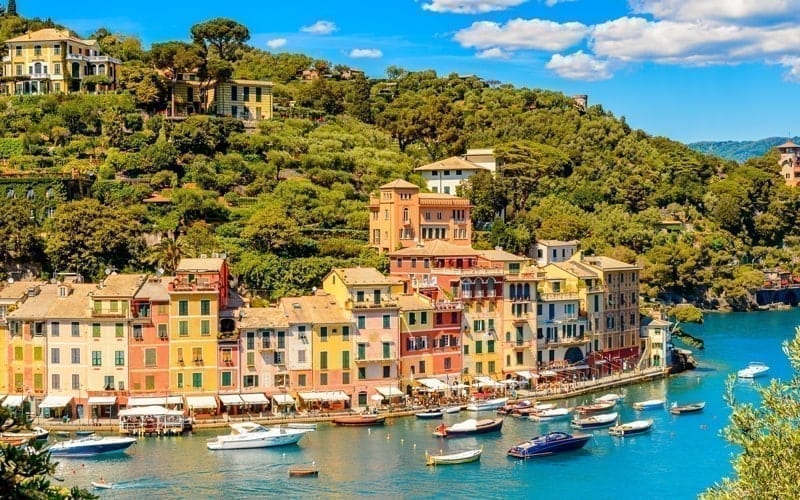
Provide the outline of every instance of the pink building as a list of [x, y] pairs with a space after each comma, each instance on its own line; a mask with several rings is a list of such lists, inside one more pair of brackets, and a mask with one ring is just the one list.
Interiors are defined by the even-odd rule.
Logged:
[[132, 330], [129, 339], [129, 388], [132, 396], [167, 396], [169, 391], [169, 371], [170, 363], [169, 340], [169, 307], [170, 297], [166, 286], [175, 278], [169, 277], [150, 277], [136, 294], [131, 304]]

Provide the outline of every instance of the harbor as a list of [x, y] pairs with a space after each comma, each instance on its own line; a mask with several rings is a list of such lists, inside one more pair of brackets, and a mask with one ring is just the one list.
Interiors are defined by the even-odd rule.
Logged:
[[[731, 473], [730, 457], [737, 452], [720, 437], [730, 412], [722, 398], [727, 378], [756, 358], [770, 365], [770, 377], [788, 378], [792, 371], [781, 349], [781, 342], [794, 334], [794, 326], [800, 323], [800, 311], [796, 310], [758, 313], [708, 314], [703, 325], [688, 325], [687, 330], [706, 341], [706, 350], [696, 353], [699, 369], [655, 380], [622, 380], [623, 386], [605, 387], [565, 399], [552, 395], [540, 395], [561, 405], [575, 407], [607, 392], [624, 392], [625, 398], [617, 407], [622, 422], [653, 418], [653, 427], [646, 433], [622, 437], [610, 436], [607, 429], [587, 430], [593, 437], [582, 449], [554, 456], [520, 460], [508, 458], [507, 451], [518, 443], [549, 431], [569, 431], [569, 420], [539, 423], [506, 415], [501, 432], [445, 439], [432, 435], [436, 425], [458, 423], [477, 414], [445, 414], [442, 420], [416, 419], [408, 412], [388, 413], [385, 425], [377, 427], [339, 427], [323, 422], [296, 445], [268, 449], [213, 452], [206, 449], [206, 441], [220, 434], [221, 422], [206, 422], [191, 433], [167, 438], [141, 438], [126, 454], [100, 459], [61, 459], [57, 473], [65, 478], [65, 484], [87, 486], [101, 476], [115, 485], [113, 490], [96, 492], [105, 498], [140, 498], [147, 495], [220, 498], [221, 491], [239, 498], [253, 498], [277, 492], [287, 498], [339, 496], [405, 498], [432, 498], [444, 490], [455, 497], [500, 498], [521, 497], [534, 494], [538, 497], [584, 498], [589, 489], [596, 498], [691, 498]], [[445, 455], [484, 447], [479, 461], [444, 467], [427, 467], [425, 454]], [[676, 416], [668, 411], [672, 401], [681, 404], [706, 401], [704, 411]], [[310, 478], [289, 478], [290, 467], [314, 462], [319, 474]], [[736, 382], [738, 400], [756, 402], [753, 381]], [[664, 399], [665, 407], [635, 412], [633, 402]], [[635, 470], [637, 481], [620, 481], [619, 470]], [[478, 412], [479, 418], [495, 418], [495, 412]], [[289, 421], [282, 419], [267, 419], [266, 426]]]

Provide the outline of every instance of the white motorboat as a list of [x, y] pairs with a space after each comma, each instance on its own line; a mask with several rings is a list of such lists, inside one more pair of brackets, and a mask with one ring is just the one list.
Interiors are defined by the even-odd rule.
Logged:
[[620, 423], [609, 428], [609, 435], [622, 437], [649, 431], [654, 423], [653, 419], [647, 419], [645, 420], [637, 420], [626, 423]]
[[750, 362], [747, 367], [738, 371], [737, 374], [739, 378], [743, 378], [752, 379], [763, 375], [768, 372], [769, 368], [767, 365], [762, 362]]
[[621, 402], [624, 398], [623, 394], [612, 393], [608, 393], [595, 399], [594, 401], [599, 403], [600, 402]]
[[308, 432], [313, 432], [313, 429], [300, 429], [280, 427], [274, 427], [268, 428], [253, 422], [230, 423], [231, 434], [218, 436], [214, 439], [207, 442], [207, 449], [212, 450], [246, 449], [270, 447], [295, 444]]
[[505, 405], [509, 398], [507, 397], [500, 397], [502, 398], [497, 398], [482, 400], [476, 400], [469, 403], [466, 407], [466, 411], [482, 411], [495, 410]]
[[90, 437], [58, 442], [50, 446], [47, 450], [52, 456], [65, 457], [84, 457], [117, 452], [122, 452], [138, 441], [131, 437], [112, 437], [90, 436]]
[[664, 407], [665, 401], [662, 399], [650, 399], [652, 400], [647, 400], [633, 403], [633, 408], [637, 410], [653, 409], [654, 408]]
[[545, 421], [555, 420], [567, 417], [572, 413], [572, 409], [568, 408], [550, 408], [529, 414], [529, 420], [536, 421], [540, 422]]

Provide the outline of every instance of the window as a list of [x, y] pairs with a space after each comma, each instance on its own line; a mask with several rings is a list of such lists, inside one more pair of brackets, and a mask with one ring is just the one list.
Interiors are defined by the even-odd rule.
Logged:
[[245, 86], [242, 89], [242, 100], [246, 102], [249, 101], [249, 87]]
[[246, 353], [246, 358], [247, 366], [252, 367], [256, 366], [255, 365], [255, 352], [251, 351]]
[[72, 374], [71, 377], [71, 386], [72, 390], [80, 390], [80, 375], [78, 374]]
[[80, 364], [81, 356], [81, 352], [80, 348], [71, 348], [71, 363], [74, 364]]
[[56, 322], [55, 322], [51, 324], [51, 335], [52, 337], [56, 337], [60, 336], [60, 323]]
[[348, 372], [343, 372], [342, 375], [342, 384], [346, 385], [350, 384], [350, 373]]
[[[221, 371], [220, 385], [224, 387], [231, 387], [232, 385], [232, 372], [228, 371], [223, 371], [222, 373]], [[246, 376], [245, 379], [247, 378]]]
[[495, 362], [493, 361], [489, 361], [488, 364], [488, 373], [495, 373]]
[[34, 349], [34, 360], [37, 361], [42, 361], [43, 359], [43, 347], [39, 346], [35, 346]]
[[390, 378], [391, 376], [391, 366], [386, 365], [388, 366], [383, 366], [383, 378]]
[[179, 321], [179, 335], [182, 336], [188, 336], [189, 330], [188, 325], [188, 321]]
[[142, 340], [143, 338], [143, 332], [142, 325], [136, 324], [137, 325], [133, 325], [133, 338], [136, 340]]
[[34, 55], [37, 56], [41, 56], [42, 52], [42, 48], [41, 45], [35, 45], [34, 48]]
[[421, 374], [425, 374], [426, 372], [426, 362], [423, 360], [422, 359], [419, 363], [419, 373]]
[[482, 354], [483, 351], [482, 346], [482, 341], [476, 341], [475, 344], [475, 353], [478, 354]]
[[118, 338], [123, 338], [124, 336], [124, 325], [121, 323], [116, 323], [115, 326], [115, 337]]
[[144, 363], [145, 367], [155, 367], [157, 364], [157, 350], [154, 348], [148, 348], [144, 350]]
[[451, 358], [447, 357], [444, 360], [444, 369], [447, 370], [451, 370], [452, 368], [452, 362]]
[[210, 315], [210, 300], [201, 300], [200, 303], [201, 315]]
[[104, 376], [104, 389], [107, 390], [113, 390], [114, 388], [114, 376]]
[[358, 350], [357, 353], [357, 358], [358, 360], [362, 360], [366, 359], [366, 344], [362, 343], [360, 343], [356, 345]]
[[277, 348], [280, 349], [285, 349], [285, 332], [281, 331], [277, 331]]
[[92, 334], [93, 338], [100, 338], [101, 334], [101, 330], [100, 326], [102, 326], [98, 323], [93, 323], [92, 326]]
[[362, 315], [357, 317], [357, 328], [362, 329], [366, 328], [365, 327], [366, 320], [365, 316]]
[[201, 347], [193, 347], [192, 350], [192, 358], [194, 363], [199, 363], [197, 364], [203, 363], [203, 351]]
[[22, 46], [17, 45], [16, 47], [15, 45], [15, 55], [17, 56], [21, 56], [22, 54]]
[[166, 339], [168, 336], [167, 328], [167, 324], [158, 324], [157, 328], [158, 332], [158, 335], [159, 339]]
[[320, 373], [320, 385], [323, 386], [327, 385], [328, 383], [328, 374], [326, 373]]
[[408, 315], [408, 321], [409, 325], [415, 325], [416, 323], [416, 313], [412, 312], [409, 312]]
[[92, 351], [92, 366], [101, 366], [102, 364], [102, 355], [101, 351]]
[[390, 359], [391, 355], [391, 343], [389, 342], [384, 342], [382, 343], [383, 353], [383, 358], [386, 359]]
[[257, 387], [258, 385], [258, 376], [256, 375], [245, 375], [243, 378], [243, 386], [246, 387]]
[[60, 44], [54, 44], [53, 47], [53, 54], [56, 55], [60, 55], [61, 51], [61, 47]]
[[361, 380], [365, 380], [366, 378], [366, 368], [364, 367], [359, 367], [358, 370], [358, 379]]
[[469, 355], [469, 346], [468, 344], [464, 344], [463, 347], [463, 354], [465, 355]]
[[285, 364], [285, 353], [283, 352], [275, 352], [273, 358], [273, 364], [277, 365], [281, 365]]
[[262, 90], [260, 87], [256, 87], [255, 90], [255, 101], [257, 102], [261, 102], [262, 100]]
[[238, 90], [237, 86], [233, 85], [231, 87], [231, 100], [233, 101], [237, 101], [238, 99]]
[[391, 324], [390, 315], [383, 315], [383, 328], [385, 329], [389, 329]]
[[350, 355], [349, 351], [342, 351], [342, 369], [346, 369], [345, 370], [350, 368]]
[[54, 364], [59, 364], [60, 362], [60, 349], [58, 348], [51, 348], [51, 363]]
[[327, 342], [328, 340], [328, 331], [327, 327], [320, 327], [320, 341], [323, 342]]
[[300, 349], [302, 350], [298, 350], [298, 363], [306, 363], [306, 350], [304, 349]]
[[483, 374], [483, 363], [481, 362], [476, 362], [475, 364], [475, 368], [476, 374]]
[[188, 301], [184, 300], [182, 300], [178, 302], [178, 315], [181, 316], [188, 316]]
[[427, 324], [428, 322], [428, 314], [426, 311], [422, 311], [421, 313], [420, 311], [420, 323], [423, 324]]
[[14, 359], [17, 361], [22, 361], [23, 359], [23, 347], [21, 346], [15, 346], [14, 351]]
[[321, 353], [320, 351], [320, 369], [324, 370], [328, 369], [328, 354], [326, 351], [322, 351]]
[[201, 335], [206, 336], [210, 335], [210, 321], [208, 320], [201, 320], [200, 325], [200, 330]]
[[495, 341], [493, 340], [488, 340], [487, 343], [487, 353], [494, 353], [495, 351]]
[[155, 388], [155, 376], [151, 375], [146, 375], [145, 378], [145, 386], [146, 390], [154, 390]]
[[75, 337], [79, 337], [80, 335], [80, 326], [78, 322], [71, 322], [71, 336]]
[[192, 387], [195, 388], [202, 388], [202, 382], [203, 378], [202, 373], [198, 372], [194, 372], [193, 374], [192, 372]]

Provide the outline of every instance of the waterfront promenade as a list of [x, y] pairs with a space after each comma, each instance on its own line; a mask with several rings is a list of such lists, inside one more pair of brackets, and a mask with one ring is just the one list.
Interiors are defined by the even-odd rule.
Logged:
[[[560, 384], [536, 390], [516, 390], [516, 399], [534, 399], [538, 401], [555, 401], [573, 398], [635, 384], [663, 378], [669, 375], [664, 368], [649, 368], [649, 369], [618, 373], [597, 379]], [[312, 414], [292, 413], [283, 415], [263, 414], [253, 414], [230, 416], [223, 415], [212, 418], [197, 420], [193, 423], [195, 430], [226, 428], [229, 422], [252, 421], [268, 425], [275, 425], [287, 423], [305, 423], [330, 421], [338, 415], [354, 413], [354, 409], [346, 412], [325, 412]], [[100, 432], [118, 432], [118, 420], [106, 418], [89, 421], [88, 419], [73, 420], [66, 423], [58, 419], [43, 419], [37, 416], [32, 423], [52, 431], [71, 431], [91, 429]], [[378, 407], [377, 412], [391, 418], [396, 417], [411, 416], [422, 409], [422, 406], [394, 406], [386, 408]]]

